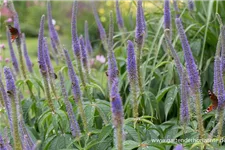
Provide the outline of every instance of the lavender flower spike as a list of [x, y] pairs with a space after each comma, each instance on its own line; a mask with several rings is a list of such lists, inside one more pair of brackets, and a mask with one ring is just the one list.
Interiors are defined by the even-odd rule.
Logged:
[[88, 23], [89, 22], [85, 21], [85, 46], [87, 50], [89, 53], [90, 54], [91, 54], [93, 50], [90, 42], [88, 30]]
[[130, 84], [131, 94], [132, 94], [133, 112], [133, 117], [138, 117], [138, 87], [137, 88], [138, 82], [137, 71], [136, 58], [134, 48], [134, 46], [132, 42], [128, 40], [127, 53], [127, 68], [128, 76]]
[[[176, 51], [173, 46], [171, 42], [169, 37], [167, 37], [169, 36], [165, 34], [165, 39], [170, 50], [173, 57], [174, 58], [177, 69], [177, 71], [179, 75], [180, 81], [182, 81], [182, 71], [183, 73], [182, 65]], [[164, 31], [167, 32], [171, 32], [169, 31]], [[165, 30], [170, 30], [168, 29], [167, 29]]]
[[203, 124], [201, 111], [202, 109], [202, 104], [201, 100], [202, 100], [201, 96], [200, 87], [200, 79], [197, 68], [196, 64], [195, 64], [193, 56], [186, 36], [181, 22], [180, 18], [176, 18], [176, 25], [180, 39], [182, 46], [183, 52], [184, 50], [184, 55], [186, 63], [187, 70], [190, 81], [190, 87], [193, 93], [196, 100], [196, 110], [198, 125], [200, 136], [202, 139], [204, 136], [204, 129]]
[[41, 73], [43, 76], [47, 76], [47, 68], [44, 55], [44, 23], [45, 17], [43, 14], [41, 18], [40, 27], [38, 41], [38, 58], [39, 68], [41, 72]]
[[45, 36], [44, 40], [44, 44], [43, 42], [44, 46], [43, 53], [44, 53], [44, 57], [47, 68], [48, 71], [50, 76], [54, 78], [55, 78], [53, 67], [51, 62], [48, 46], [47, 39]]
[[81, 34], [79, 41], [80, 39], [80, 44], [82, 59], [82, 63], [86, 72], [87, 75], [90, 73], [88, 61], [88, 57], [87, 50], [84, 44], [84, 40]]
[[177, 0], [173, 0], [174, 9], [176, 14], [176, 18], [179, 18], [180, 16], [180, 12], [177, 4]]
[[0, 91], [4, 100], [4, 103], [8, 117], [9, 122], [10, 126], [11, 133], [12, 131], [13, 133], [13, 126], [11, 112], [11, 103], [8, 97], [4, 86], [2, 80], [2, 76], [0, 72]]
[[75, 116], [73, 112], [72, 106], [68, 98], [68, 95], [65, 87], [64, 78], [62, 74], [62, 72], [59, 73], [60, 78], [60, 82], [63, 98], [64, 96], [64, 102], [66, 105], [66, 109], [67, 111], [70, 124], [70, 127], [72, 134], [73, 137], [79, 137], [80, 135], [80, 128]]
[[17, 95], [17, 93], [14, 78], [13, 80], [13, 76], [10, 70], [10, 68], [6, 67], [4, 67], [4, 71], [6, 83], [7, 92], [11, 101], [11, 109], [13, 125], [13, 135], [14, 145], [14, 149], [21, 150], [22, 150], [22, 146], [20, 137], [19, 132], [19, 127], [18, 129], [19, 122], [18, 117], [17, 119], [19, 112], [18, 108], [19, 103]]
[[181, 100], [180, 115], [181, 113], [180, 119], [182, 124], [186, 125], [189, 120], [189, 116], [188, 101], [188, 82], [187, 84], [188, 79], [186, 70], [184, 69], [182, 74], [181, 87]]
[[0, 133], [0, 150], [7, 150], [6, 145], [5, 147], [4, 141]]
[[184, 150], [183, 146], [180, 144], [176, 146], [174, 150]]
[[60, 44], [60, 42], [58, 34], [54, 27], [53, 23], [52, 22], [52, 13], [50, 0], [47, 2], [47, 7], [48, 19], [48, 23], [49, 33], [51, 40], [51, 44], [53, 49], [56, 54], [58, 54], [58, 50], [57, 46], [61, 45]]
[[195, 8], [194, 1], [192, 0], [188, 0], [188, 7], [189, 11], [194, 11], [194, 6]]
[[10, 51], [11, 59], [12, 59], [12, 63], [16, 73], [19, 74], [19, 65], [14, 51], [11, 40], [11, 36], [9, 32], [10, 31], [7, 31], [7, 35], [8, 43]]
[[92, 7], [96, 23], [97, 23], [98, 28], [100, 35], [100, 37], [102, 41], [103, 46], [106, 51], [108, 50], [107, 42], [107, 38], [105, 30], [101, 22], [97, 13], [97, 12], [94, 2]]
[[116, 0], [116, 13], [117, 23], [120, 30], [123, 30], [124, 28], [124, 24], [122, 16], [120, 11], [119, 4], [118, 0]]
[[121, 150], [123, 149], [123, 122], [124, 118], [123, 113], [123, 107], [121, 99], [119, 94], [118, 87], [118, 78], [115, 78], [113, 82], [110, 94], [111, 102], [111, 107], [113, 122], [114, 127], [115, 127], [114, 131], [115, 141], [115, 145], [116, 149]]
[[108, 70], [107, 74], [108, 74], [109, 85], [109, 89], [111, 89], [111, 86], [114, 80], [114, 79], [118, 77], [118, 70], [116, 62], [116, 60], [113, 49], [113, 35], [114, 31], [113, 14], [111, 10], [110, 15], [109, 31], [108, 46]]
[[136, 23], [136, 27], [135, 36], [136, 41], [140, 48], [142, 48], [143, 43], [144, 39], [145, 29], [145, 22], [142, 21], [144, 21], [143, 16], [144, 18], [143, 14], [142, 1], [143, 0], [138, 0], [137, 9]]
[[76, 1], [74, 1], [72, 9], [72, 15], [71, 24], [72, 40], [72, 45], [74, 52], [75, 55], [78, 60], [81, 58], [80, 51], [79, 40], [77, 34], [77, 22], [76, 24], [77, 18], [78, 2]]
[[171, 24], [171, 20], [170, 7], [170, 1], [169, 0], [165, 0], [164, 3], [164, 29], [170, 29]]
[[195, 63], [194, 58], [191, 51], [190, 46], [189, 44], [183, 28], [183, 26], [181, 22], [180, 18], [176, 18], [176, 24], [179, 35], [182, 44], [183, 52], [184, 50], [184, 55], [186, 62], [187, 69], [190, 80], [190, 85], [192, 90], [196, 92], [197, 91], [200, 89], [200, 81], [198, 72], [197, 67]]
[[88, 131], [87, 124], [87, 122], [83, 107], [82, 100], [82, 96], [80, 88], [79, 81], [77, 75], [76, 75], [74, 70], [73, 67], [69, 54], [67, 50], [64, 50], [64, 54], [65, 54], [66, 61], [68, 68], [68, 72], [70, 79], [72, 83], [72, 89], [75, 101], [78, 105], [78, 106], [80, 113], [84, 128], [85, 131]]
[[29, 72], [32, 73], [33, 71], [33, 65], [28, 54], [27, 50], [26, 41], [25, 35], [23, 32], [22, 37], [22, 42], [23, 48], [23, 52], [26, 62], [27, 67]]
[[14, 12], [13, 21], [14, 19], [14, 26], [17, 30], [18, 28], [18, 32], [21, 33], [19, 22], [19, 18], [17, 12]]

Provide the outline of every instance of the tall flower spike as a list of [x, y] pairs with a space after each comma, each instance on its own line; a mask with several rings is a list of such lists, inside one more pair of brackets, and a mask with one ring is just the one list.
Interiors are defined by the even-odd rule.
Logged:
[[174, 150], [184, 150], [183, 146], [180, 144], [176, 146]]
[[80, 59], [81, 55], [80, 57], [80, 51], [79, 40], [77, 34], [77, 18], [78, 2], [76, 1], [74, 1], [72, 9], [71, 29], [72, 33], [72, 45], [74, 52], [75, 55], [77, 59]]
[[46, 63], [45, 59], [44, 48], [45, 44], [44, 46], [44, 25], [45, 17], [46, 16], [42, 15], [40, 25], [38, 41], [38, 60], [40, 73], [41, 73], [43, 78], [45, 89], [46, 95], [48, 100], [48, 104], [51, 109], [52, 112], [54, 112], [54, 107], [51, 97], [49, 85], [48, 80], [48, 72]]
[[183, 28], [183, 26], [181, 22], [180, 18], [176, 18], [176, 24], [178, 32], [181, 42], [184, 53], [184, 55], [186, 62], [187, 69], [190, 80], [190, 84], [191, 88], [193, 91], [198, 91], [196, 90], [200, 89], [200, 81], [198, 72], [197, 67], [195, 63], [194, 58], [191, 51], [190, 46], [189, 44]]
[[29, 72], [32, 73], [33, 71], [33, 65], [28, 54], [27, 50], [26, 41], [25, 35], [23, 32], [22, 37], [22, 42], [23, 48], [23, 52], [26, 62], [27, 67]]
[[4, 86], [2, 80], [2, 76], [0, 72], [0, 91], [4, 100], [4, 103], [8, 117], [9, 122], [10, 126], [11, 133], [13, 133], [13, 126], [12, 122], [11, 109], [11, 103], [8, 97]]
[[135, 36], [137, 44], [141, 47], [142, 47], [144, 38], [145, 30], [145, 22], [142, 21], [144, 21], [143, 16], [144, 18], [143, 14], [142, 1], [143, 0], [138, 0], [137, 9], [136, 24], [136, 29]]
[[[183, 73], [182, 65], [176, 51], [173, 46], [171, 42], [169, 37], [167, 36], [169, 35], [165, 35], [165, 39], [168, 46], [175, 61], [176, 67], [177, 67], [177, 71], [179, 75], [180, 81], [182, 81], [182, 71]], [[167, 32], [171, 32], [169, 31], [164, 31]], [[167, 28], [166, 30], [168, 30]]]
[[127, 68], [128, 76], [130, 84], [131, 93], [132, 95], [133, 111], [133, 117], [138, 117], [138, 87], [137, 88], [138, 82], [137, 71], [136, 58], [134, 48], [134, 46], [132, 42], [128, 40], [127, 53]]
[[50, 84], [52, 91], [53, 92], [55, 97], [57, 98], [57, 94], [54, 81], [57, 77], [55, 73], [54, 72], [54, 71], [51, 61], [48, 47], [47, 38], [44, 38], [44, 43], [43, 50], [45, 62], [47, 67], [47, 71], [50, 78], [49, 79]]
[[185, 68], [182, 73], [181, 88], [181, 100], [180, 115], [181, 115], [180, 117], [181, 123], [185, 125], [187, 124], [189, 120], [189, 116], [188, 101], [188, 81], [187, 83], [188, 79], [187, 74]]
[[180, 39], [182, 46], [183, 52], [184, 50], [184, 55], [186, 63], [187, 73], [188, 71], [188, 76], [190, 80], [190, 87], [194, 96], [196, 100], [196, 110], [198, 125], [200, 136], [202, 139], [204, 136], [204, 129], [203, 124], [201, 111], [202, 109], [202, 104], [201, 100], [202, 100], [201, 96], [200, 85], [200, 79], [197, 68], [196, 64], [195, 64], [193, 56], [186, 36], [183, 27], [182, 23], [180, 19], [181, 18], [176, 18], [176, 25]]
[[80, 44], [82, 59], [82, 63], [86, 73], [88, 75], [90, 71], [89, 71], [88, 56], [87, 50], [84, 44], [84, 40], [82, 35], [81, 34], [79, 41], [80, 39]]
[[92, 5], [93, 3], [92, 7], [96, 23], [97, 23], [98, 31], [99, 29], [100, 36], [103, 46], [106, 51], [108, 50], [107, 42], [107, 38], [105, 30], [100, 20], [97, 12], [96, 7], [93, 1]]
[[6, 145], [5, 147], [4, 141], [0, 133], [0, 150], [7, 150]]
[[188, 0], [188, 7], [189, 11], [194, 11], [194, 6], [195, 8], [194, 1], [192, 0]]
[[52, 47], [55, 53], [58, 54], [58, 50], [57, 46], [61, 45], [60, 44], [60, 42], [58, 34], [54, 27], [53, 23], [52, 22], [52, 13], [50, 0], [47, 2], [47, 7], [48, 19], [48, 23], [49, 33], [51, 40]]
[[45, 17], [43, 14], [41, 18], [40, 27], [38, 41], [38, 58], [39, 68], [41, 72], [41, 73], [43, 76], [47, 76], [47, 68], [44, 55], [44, 25]]
[[64, 78], [61, 71], [60, 73], [59, 71], [60, 81], [60, 82], [62, 94], [64, 98], [64, 102], [66, 106], [67, 114], [68, 112], [68, 117], [69, 119], [71, 132], [73, 137], [79, 137], [80, 135], [80, 128], [75, 116], [73, 110], [72, 106], [68, 98], [68, 95], [65, 87], [65, 83]]
[[177, 0], [173, 0], [174, 9], [176, 14], [176, 18], [179, 18], [180, 16], [180, 12], [177, 4]]
[[83, 107], [82, 100], [82, 96], [80, 88], [79, 81], [77, 75], [76, 75], [74, 70], [73, 67], [69, 54], [67, 50], [64, 50], [64, 54], [65, 54], [66, 61], [68, 68], [68, 72], [70, 79], [72, 83], [72, 89], [75, 101], [77, 103], [80, 113], [84, 128], [85, 131], [88, 131], [87, 124], [87, 122]]
[[113, 35], [114, 31], [113, 14], [111, 10], [110, 12], [110, 16], [109, 31], [108, 46], [108, 71], [107, 75], [108, 73], [109, 85], [109, 89], [111, 89], [111, 86], [114, 79], [118, 77], [118, 70], [116, 62], [116, 60], [113, 50]]
[[142, 0], [138, 0], [137, 4], [137, 8], [136, 25], [135, 37], [136, 45], [138, 46], [136, 46], [137, 66], [138, 82], [140, 91], [142, 94], [142, 78], [140, 69], [141, 65], [142, 53], [142, 49], [144, 42], [145, 32], [146, 28], [143, 10], [142, 5]]
[[115, 127], [114, 131], [115, 139], [115, 145], [116, 149], [121, 150], [123, 149], [123, 122], [124, 118], [123, 113], [123, 107], [121, 99], [119, 94], [118, 87], [118, 78], [117, 78], [113, 80], [113, 82], [110, 94], [111, 102], [111, 107], [113, 122], [114, 127]]
[[89, 22], [85, 21], [85, 46], [87, 50], [89, 53], [90, 54], [91, 54], [93, 50], [91, 44], [88, 31], [88, 23]]
[[19, 126], [18, 115], [19, 111], [18, 108], [19, 102], [18, 100], [16, 88], [12, 73], [11, 74], [10, 68], [6, 67], [4, 67], [4, 71], [6, 83], [7, 92], [9, 97], [11, 101], [11, 112], [13, 124], [13, 135], [14, 145], [14, 149], [21, 150], [22, 150], [21, 140], [20, 138], [18, 124]]
[[119, 2], [120, 1], [116, 0], [116, 13], [117, 23], [120, 30], [123, 30], [124, 28], [124, 23], [120, 10], [119, 6]]
[[19, 31], [17, 32], [21, 33], [19, 22], [19, 18], [17, 12], [14, 12], [13, 21], [14, 19], [14, 27]]
[[10, 36], [11, 38], [9, 31], [7, 31], [7, 36], [9, 48], [12, 61], [12, 63], [16, 73], [19, 74], [19, 65], [15, 54], [12, 44], [11, 40]]
[[[170, 1], [169, 0], [165, 0], [164, 3], [164, 29], [171, 29], [171, 20], [170, 5]], [[171, 38], [171, 30], [165, 30], [170, 32], [166, 33], [168, 32], [165, 33], [169, 35], [169, 38]]]

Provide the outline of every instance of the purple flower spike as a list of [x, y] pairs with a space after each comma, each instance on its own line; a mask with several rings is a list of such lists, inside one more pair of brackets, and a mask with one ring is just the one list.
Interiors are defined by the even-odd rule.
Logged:
[[128, 39], [127, 54], [127, 67], [128, 75], [130, 82], [134, 83], [134, 85], [137, 85], [138, 84], [137, 73], [136, 57], [135, 54], [134, 47], [133, 43], [129, 40]]
[[14, 95], [16, 96], [16, 88], [14, 79], [12, 74], [10, 68], [6, 67], [4, 67], [4, 72], [6, 81], [6, 85], [7, 91], [8, 91]]
[[189, 120], [189, 116], [188, 101], [188, 81], [187, 83], [188, 79], [187, 74], [185, 69], [184, 69], [182, 74], [181, 89], [181, 102], [180, 113], [181, 117], [180, 119], [182, 124], [187, 124], [187, 123]]
[[33, 65], [28, 54], [27, 50], [26, 41], [25, 35], [23, 32], [22, 37], [23, 51], [24, 56], [26, 61], [26, 64], [29, 72], [32, 73], [33, 71]]
[[112, 114], [113, 120], [113, 124], [117, 129], [117, 127], [122, 125], [123, 123], [123, 108], [121, 99], [119, 94], [118, 87], [118, 79], [115, 79], [113, 82], [110, 95], [111, 99], [111, 104]]
[[81, 34], [79, 41], [80, 39], [80, 44], [82, 59], [82, 63], [88, 74], [89, 70], [88, 72], [89, 69], [87, 68], [89, 68], [88, 61], [87, 51], [84, 44], [84, 40], [82, 35]]
[[0, 133], [0, 150], [7, 150], [6, 145], [5, 147], [4, 141]]
[[90, 42], [88, 30], [88, 23], [89, 22], [85, 21], [85, 44], [86, 48], [89, 53], [90, 54], [91, 54], [93, 50]]
[[68, 98], [68, 96], [65, 86], [64, 82], [64, 78], [61, 72], [59, 74], [60, 78], [60, 82], [63, 98], [64, 96], [64, 101], [66, 106], [67, 114], [68, 112], [68, 117], [69, 119], [71, 132], [74, 137], [79, 137], [80, 135], [80, 128], [75, 116], [73, 112], [72, 106]]
[[176, 14], [176, 18], [179, 18], [180, 16], [180, 12], [177, 4], [177, 0], [173, 0], [174, 9]]
[[194, 6], [195, 8], [194, 1], [192, 0], [188, 0], [188, 7], [189, 11], [194, 11]]
[[70, 79], [72, 83], [72, 88], [74, 95], [75, 101], [78, 102], [81, 98], [81, 94], [82, 96], [81, 92], [78, 78], [74, 70], [69, 54], [67, 50], [64, 50], [65, 58], [66, 58], [66, 62], [68, 66], [68, 71], [70, 78]]
[[184, 150], [182, 145], [180, 144], [176, 146], [174, 150]]
[[14, 51], [11, 40], [11, 36], [9, 32], [10, 31], [7, 31], [7, 35], [8, 43], [10, 51], [10, 53], [12, 61], [13, 66], [17, 74], [18, 72], [19, 74], [19, 65], [15, 54]]
[[171, 20], [170, 5], [170, 1], [169, 0], [165, 0], [164, 3], [164, 29], [170, 29], [171, 24]]
[[142, 1], [140, 0], [138, 0], [137, 9], [136, 24], [136, 30], [135, 35], [136, 41], [138, 45], [142, 45], [143, 43], [145, 31], [145, 23], [143, 18], [144, 18], [143, 14]]
[[72, 9], [72, 19], [71, 23], [72, 39], [72, 45], [74, 52], [75, 55], [79, 60], [81, 56], [80, 55], [80, 51], [79, 40], [77, 34], [77, 22], [76, 24], [77, 18], [78, 2], [76, 1], [74, 1]]
[[13, 21], [14, 19], [14, 26], [17, 30], [18, 28], [18, 32], [21, 33], [19, 22], [19, 18], [17, 12], [14, 12]]
[[47, 71], [47, 68], [44, 55], [44, 25], [45, 17], [43, 14], [41, 18], [40, 27], [38, 41], [38, 58], [39, 68], [42, 74], [42, 75], [46, 75]]
[[216, 83], [214, 83], [214, 88], [218, 91], [214, 92], [217, 93], [218, 101], [218, 110], [222, 110], [224, 106], [225, 99], [223, 98], [225, 98], [224, 85], [223, 79], [222, 68], [221, 58], [217, 56], [215, 57], [214, 68], [214, 72], [216, 72], [215, 76], [216, 75], [215, 77], [214, 75], [214, 81], [216, 81]]
[[124, 29], [124, 24], [122, 16], [120, 11], [119, 4], [118, 0], [116, 0], [116, 12], [117, 22], [119, 29]]
[[181, 42], [184, 53], [184, 55], [186, 63], [187, 71], [189, 76], [190, 82], [190, 86], [193, 92], [194, 91], [199, 91], [200, 87], [200, 81], [198, 72], [197, 67], [194, 60], [187, 38], [184, 31], [183, 26], [181, 22], [180, 18], [176, 18], [176, 24], [179, 35]]
[[58, 45], [60, 44], [59, 37], [57, 31], [56, 31], [52, 22], [52, 14], [50, 1], [48, 1], [47, 6], [48, 18], [48, 22], [49, 34], [51, 38], [53, 44], [54, 43]]
[[97, 24], [99, 33], [100, 33], [100, 37], [102, 41], [106, 41], [107, 35], [106, 37], [106, 33], [104, 27], [103, 27], [98, 15], [96, 8], [96, 7], [93, 0], [91, 0], [92, 2], [92, 6], [95, 19], [95, 20]]
[[49, 50], [48, 47], [47, 38], [44, 38], [44, 50], [43, 48], [44, 52], [43, 51], [45, 59], [45, 60], [48, 71], [50, 75], [54, 77], [54, 72], [52, 64], [50, 58]]

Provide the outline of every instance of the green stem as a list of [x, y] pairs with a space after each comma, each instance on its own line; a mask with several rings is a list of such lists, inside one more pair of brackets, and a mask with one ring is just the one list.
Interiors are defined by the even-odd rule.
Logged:
[[18, 118], [17, 117], [18, 111], [16, 106], [18, 102], [15, 96], [14, 97], [14, 93], [10, 93], [9, 98], [10, 96], [11, 101], [11, 105], [12, 109], [11, 112], [13, 124], [13, 132], [14, 148], [16, 150], [22, 150], [22, 146], [20, 137], [19, 132], [18, 126], [19, 126], [18, 122]]
[[136, 118], [138, 117], [138, 99], [137, 94], [138, 96], [137, 92], [137, 88], [135, 87], [138, 85], [134, 85], [136, 84], [131, 83], [131, 88], [132, 98], [133, 102], [132, 100], [133, 104], [133, 117]]
[[115, 128], [116, 139], [115, 137], [115, 139], [116, 141], [115, 140], [116, 146], [117, 148], [115, 149], [119, 150], [123, 150], [123, 129], [122, 125], [117, 125], [119, 126]]
[[219, 110], [219, 114], [218, 112], [219, 116], [218, 114], [219, 118], [218, 125], [219, 123], [218, 128], [218, 132], [217, 130], [218, 134], [218, 140], [220, 141], [222, 133], [223, 125], [224, 111], [223, 110]]
[[142, 53], [142, 45], [137, 45], [136, 52], [137, 58], [136, 59], [137, 65], [137, 69], [138, 83], [141, 95], [143, 92], [142, 84], [142, 80], [141, 69], [140, 71], [141, 67]]
[[84, 110], [83, 106], [82, 101], [83, 100], [79, 99], [77, 104], [79, 109], [80, 114], [83, 124], [85, 133], [86, 132], [88, 132], [87, 121]]
[[51, 98], [49, 85], [48, 82], [47, 77], [43, 75], [43, 79], [45, 88], [46, 95], [48, 103], [49, 106], [52, 112], [54, 112], [54, 106]]
[[200, 138], [203, 139], [204, 137], [204, 130], [202, 117], [201, 110], [201, 101], [200, 94], [198, 91], [196, 94], [195, 92], [196, 100], [196, 110], [198, 125], [198, 129], [200, 134]]

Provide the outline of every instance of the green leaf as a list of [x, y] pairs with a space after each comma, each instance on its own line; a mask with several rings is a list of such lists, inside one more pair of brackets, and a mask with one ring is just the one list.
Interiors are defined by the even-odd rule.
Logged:
[[92, 127], [94, 122], [94, 116], [95, 118], [94, 114], [95, 116], [95, 106], [91, 105], [86, 105], [85, 109], [85, 113], [87, 117], [87, 120], [89, 128], [91, 128]]
[[133, 139], [134, 140], [138, 142], [139, 141], [138, 136], [138, 135], [135, 129], [130, 126], [126, 125], [125, 124], [124, 130], [129, 133], [127, 134], [130, 135]]
[[124, 150], [131, 150], [139, 147], [139, 143], [131, 140], [124, 141], [124, 145], [123, 143], [124, 147]]
[[173, 104], [178, 92], [178, 88], [175, 86], [172, 88], [171, 88], [167, 94], [164, 105], [166, 119], [167, 117], [167, 116], [169, 112], [169, 111], [171, 108], [171, 107]]
[[158, 92], [157, 96], [156, 97], [157, 102], [160, 102], [166, 93], [172, 88], [174, 88], [174, 85], [171, 86], [167, 87], [166, 87]]

